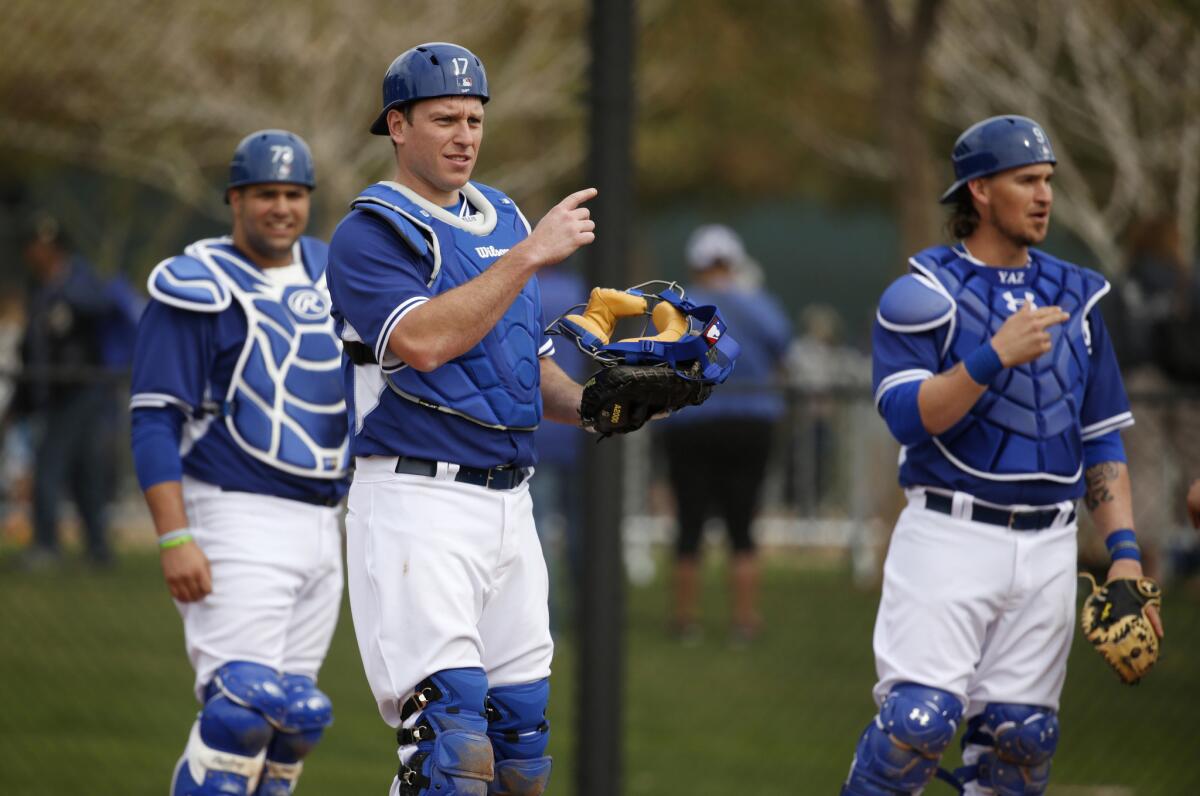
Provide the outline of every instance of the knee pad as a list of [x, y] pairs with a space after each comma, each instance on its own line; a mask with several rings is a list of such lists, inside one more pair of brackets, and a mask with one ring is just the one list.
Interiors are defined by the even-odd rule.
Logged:
[[266, 750], [274, 731], [286, 715], [287, 699], [281, 682], [275, 671], [264, 665], [236, 660], [222, 666], [205, 690], [206, 702], [193, 726], [184, 755], [177, 766], [171, 788], [172, 796], [200, 796], [252, 793], [257, 786], [266, 756]]
[[1047, 790], [1052, 757], [1056, 749], [1059, 737], [1059, 723], [1055, 711], [1042, 706], [1005, 703], [989, 703], [980, 714], [970, 720], [962, 742], [964, 766], [955, 772], [963, 783], [975, 781], [981, 786], [990, 788], [998, 796], [1038, 796]]
[[401, 751], [415, 744], [416, 750], [400, 767], [398, 774], [400, 796], [485, 796], [495, 774], [492, 746], [488, 738], [485, 705], [488, 681], [480, 668], [442, 670], [423, 681], [401, 707], [402, 727], [396, 732]]
[[549, 682], [547, 678], [531, 683], [496, 687], [489, 690], [487, 696], [488, 735], [491, 739], [497, 760], [516, 759], [530, 759], [542, 756], [548, 743], [549, 724], [545, 717], [549, 696]]
[[313, 680], [308, 676], [289, 674], [283, 676], [282, 683], [288, 699], [287, 710], [267, 749], [264, 774], [256, 796], [288, 796], [294, 791], [303, 766], [302, 760], [308, 755], [321, 737], [325, 728], [333, 723], [332, 705], [327, 695], [317, 689]]
[[544, 755], [549, 736], [549, 724], [545, 716], [549, 695], [549, 680], [543, 679], [532, 683], [495, 687], [488, 692], [487, 701], [488, 735], [491, 740], [496, 762], [496, 777], [489, 791], [490, 796], [539, 796], [547, 788], [552, 760]]
[[551, 757], [540, 757], [526, 760], [512, 759], [495, 762], [495, 778], [487, 790], [488, 796], [540, 796], [547, 789], [551, 768]]
[[894, 687], [885, 699], [878, 714], [865, 730], [857, 745], [853, 764], [842, 792], [848, 796], [891, 796], [910, 793], [925, 787], [937, 771], [939, 758], [952, 740], [962, 715], [962, 705], [954, 695], [942, 690], [911, 683], [901, 683]]

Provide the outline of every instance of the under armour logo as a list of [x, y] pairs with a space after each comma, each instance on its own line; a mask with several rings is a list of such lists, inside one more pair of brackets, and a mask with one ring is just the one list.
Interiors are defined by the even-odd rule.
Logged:
[[915, 721], [923, 727], [928, 725], [930, 718], [928, 713], [914, 707], [908, 717], [909, 721]]
[[1005, 291], [1002, 295], [1005, 301], [1007, 309], [1011, 313], [1017, 313], [1026, 302], [1032, 309], [1038, 309], [1035, 300], [1035, 295], [1030, 291], [1025, 291], [1022, 299], [1018, 299], [1011, 291]]

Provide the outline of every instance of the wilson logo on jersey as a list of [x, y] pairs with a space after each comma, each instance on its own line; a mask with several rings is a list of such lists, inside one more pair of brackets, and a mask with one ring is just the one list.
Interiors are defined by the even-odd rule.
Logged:
[[487, 258], [497, 258], [506, 254], [510, 250], [507, 248], [498, 248], [490, 245], [488, 246], [476, 247], [475, 251], [478, 257], [486, 259]]
[[300, 289], [291, 294], [287, 301], [288, 308], [298, 317], [304, 320], [320, 320], [328, 316], [328, 306], [320, 293], [313, 289]]

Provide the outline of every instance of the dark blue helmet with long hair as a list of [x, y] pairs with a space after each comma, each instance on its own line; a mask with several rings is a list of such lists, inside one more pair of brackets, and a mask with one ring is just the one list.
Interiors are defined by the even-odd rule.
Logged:
[[416, 100], [446, 96], [477, 96], [486, 104], [489, 98], [486, 74], [482, 61], [466, 48], [451, 43], [433, 42], [416, 46], [398, 56], [388, 68], [383, 81], [383, 107], [370, 129], [371, 134], [388, 135], [387, 118], [388, 111]]
[[939, 201], [944, 204], [954, 201], [956, 194], [968, 181], [1011, 169], [1041, 163], [1057, 163], [1048, 137], [1039, 124], [1024, 116], [1004, 115], [989, 118], [974, 124], [960, 135], [952, 151], [952, 158], [956, 180], [943, 194]]
[[305, 141], [297, 135], [288, 131], [276, 129], [256, 131], [245, 137], [236, 148], [231, 162], [227, 189], [253, 184], [268, 183], [290, 183], [303, 185], [311, 189], [315, 188], [315, 172], [311, 152]]

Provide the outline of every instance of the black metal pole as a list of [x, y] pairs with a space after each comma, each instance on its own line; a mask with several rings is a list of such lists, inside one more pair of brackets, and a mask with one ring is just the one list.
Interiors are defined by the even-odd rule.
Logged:
[[[578, 626], [580, 643], [576, 731], [576, 793], [580, 796], [618, 796], [621, 792], [621, 709], [623, 700], [624, 614], [624, 579], [620, 533], [622, 498], [620, 461], [622, 441], [617, 436], [592, 445], [585, 464], [585, 517], [583, 531], [583, 572]], [[626, 265], [630, 251], [633, 192], [632, 143], [634, 18], [632, 0], [593, 0], [590, 30], [591, 49], [588, 183], [600, 192], [590, 205], [597, 227], [596, 241], [585, 250], [588, 279], [593, 286], [627, 287]]]

